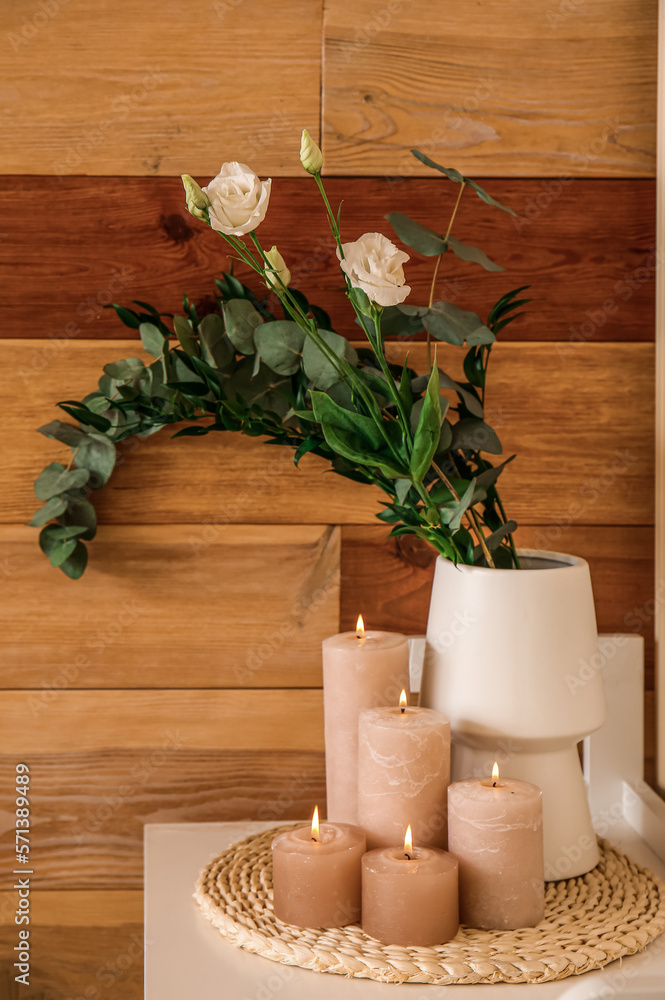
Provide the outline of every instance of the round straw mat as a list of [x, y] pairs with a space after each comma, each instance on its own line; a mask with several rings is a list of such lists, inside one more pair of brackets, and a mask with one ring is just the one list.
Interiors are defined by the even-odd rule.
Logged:
[[273, 961], [317, 971], [390, 983], [410, 982], [443, 985], [491, 983], [541, 983], [596, 970], [621, 957], [641, 951], [665, 929], [665, 883], [606, 842], [600, 839], [601, 860], [597, 867], [582, 877], [546, 883], [545, 918], [537, 927], [510, 931], [484, 931], [461, 927], [455, 939], [436, 947], [387, 946], [365, 935], [358, 924], [338, 929], [299, 929], [276, 920], [273, 910], [271, 841], [279, 831], [291, 828], [291, 824], [252, 835], [225, 851], [202, 870], [194, 895], [205, 917], [234, 945]]

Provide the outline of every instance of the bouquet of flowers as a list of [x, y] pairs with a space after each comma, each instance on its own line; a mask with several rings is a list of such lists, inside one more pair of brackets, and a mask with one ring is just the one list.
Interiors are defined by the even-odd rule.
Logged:
[[[73, 455], [67, 467], [54, 461], [37, 478], [34, 491], [43, 505], [29, 523], [41, 528], [40, 546], [53, 564], [72, 578], [81, 577], [87, 562], [86, 542], [94, 537], [97, 525], [91, 494], [105, 485], [115, 468], [116, 444], [131, 435], [145, 437], [169, 425], [185, 423], [174, 438], [231, 430], [293, 448], [296, 466], [308, 451], [325, 458], [336, 474], [378, 487], [385, 496], [378, 518], [391, 526], [390, 535], [415, 534], [453, 562], [520, 568], [512, 536], [517, 524], [506, 517], [496, 483], [511, 458], [494, 465], [487, 457], [503, 453], [498, 437], [485, 420], [484, 404], [488, 361], [497, 336], [529, 299], [519, 298], [525, 286], [509, 292], [496, 303], [486, 319], [435, 297], [439, 268], [447, 251], [491, 271], [502, 270], [479, 249], [453, 237], [452, 227], [466, 187], [488, 204], [509, 212], [475, 182], [413, 150], [413, 155], [458, 188], [445, 235], [397, 212], [386, 216], [400, 242], [435, 261], [428, 304], [406, 304], [410, 290], [403, 269], [410, 256], [381, 233], [367, 233], [351, 243], [342, 240], [340, 214], [331, 207], [321, 175], [322, 152], [303, 130], [299, 161], [320, 189], [351, 308], [367, 346], [357, 350], [334, 330], [331, 318], [291, 284], [289, 267], [277, 248], [264, 249], [256, 232], [268, 211], [271, 185], [242, 163], [228, 162], [206, 188], [183, 174], [188, 211], [227, 240], [234, 257], [256, 273], [258, 293], [227, 272], [217, 281], [218, 309], [201, 317], [185, 295], [183, 316], [168, 316], [145, 302], [134, 302], [138, 310], [113, 304], [120, 320], [138, 333], [152, 363], [133, 357], [107, 364], [96, 389], [82, 400], [65, 400], [57, 405], [77, 423], [54, 420], [39, 431], [71, 447]], [[424, 331], [427, 337], [429, 370], [426, 374], [387, 362], [385, 337], [410, 337]], [[451, 378], [438, 364], [435, 341], [465, 348], [463, 382]], [[266, 292], [275, 292], [282, 314], [276, 315], [267, 308]]]

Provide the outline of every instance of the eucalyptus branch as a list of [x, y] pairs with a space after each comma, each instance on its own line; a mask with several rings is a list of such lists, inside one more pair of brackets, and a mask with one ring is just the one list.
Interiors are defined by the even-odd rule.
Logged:
[[[468, 520], [477, 539], [489, 567], [494, 568], [494, 562], [487, 546], [485, 538], [472, 508], [470, 508], [464, 513]], [[436, 462], [432, 461], [432, 467], [439, 478], [449, 490], [456, 501], [459, 503], [461, 498], [448, 478]]]

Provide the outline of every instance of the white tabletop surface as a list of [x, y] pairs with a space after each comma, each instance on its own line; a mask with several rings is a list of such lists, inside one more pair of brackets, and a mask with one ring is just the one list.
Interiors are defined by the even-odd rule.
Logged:
[[[393, 985], [308, 971], [279, 964], [232, 947], [200, 914], [192, 896], [199, 871], [222, 850], [251, 833], [265, 829], [275, 823], [243, 822], [236, 823], [172, 824], [148, 825], [145, 829], [145, 1000], [377, 1000], [409, 996], [409, 1000], [430, 1000], [452, 992], [458, 1000], [590, 1000], [665, 1000], [665, 933], [640, 954], [609, 965], [603, 971], [536, 986], [500, 984], [491, 994], [489, 985], [440, 987], [415, 984]], [[624, 821], [614, 826], [610, 840], [639, 862], [665, 878], [665, 867]]]

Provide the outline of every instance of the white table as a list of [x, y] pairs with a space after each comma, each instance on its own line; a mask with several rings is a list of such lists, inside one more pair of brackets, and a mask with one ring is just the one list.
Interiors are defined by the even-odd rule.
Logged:
[[[558, 1000], [602, 1000], [616, 996], [618, 1000], [665, 1000], [665, 933], [643, 952], [608, 966], [605, 970], [538, 986], [503, 984], [490, 993], [489, 986], [442, 987], [413, 984], [394, 985], [313, 972], [275, 963], [232, 946], [201, 915], [193, 898], [194, 883], [201, 869], [222, 850], [251, 833], [265, 829], [275, 823], [227, 823], [147, 825], [145, 829], [145, 919], [146, 925], [145, 1000], [379, 1000], [408, 996], [409, 1000], [429, 1000], [453, 992], [457, 1000]], [[610, 840], [665, 879], [665, 866], [623, 819], [613, 826]]]

